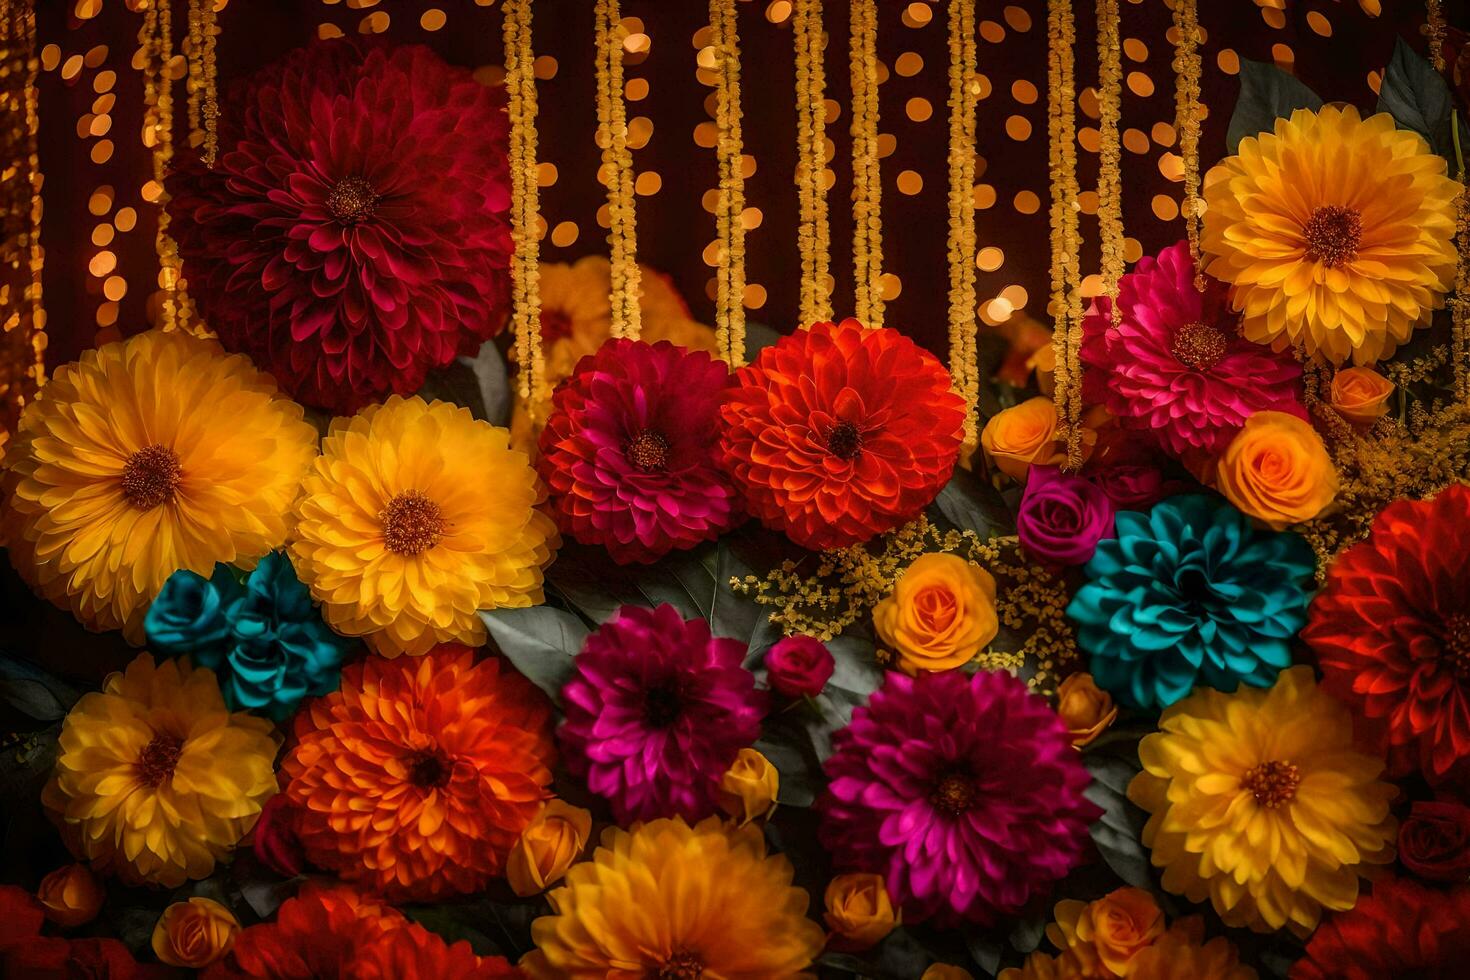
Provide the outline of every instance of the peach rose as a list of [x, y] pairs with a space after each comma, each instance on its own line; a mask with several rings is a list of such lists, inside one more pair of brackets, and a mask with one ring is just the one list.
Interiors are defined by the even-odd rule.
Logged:
[[1098, 687], [1091, 673], [1079, 672], [1067, 677], [1058, 688], [1057, 713], [1066, 726], [1073, 745], [1080, 748], [1092, 742], [1111, 726], [1117, 717], [1118, 709], [1110, 695]]
[[775, 807], [779, 784], [779, 772], [763, 754], [752, 748], [740, 749], [734, 762], [722, 777], [720, 785], [720, 806], [742, 826], [770, 813]]
[[156, 925], [152, 935], [152, 947], [159, 960], [171, 966], [201, 969], [223, 958], [232, 947], [241, 929], [240, 923], [228, 908], [208, 898], [194, 897], [185, 902], [174, 903], [166, 909]]
[[1038, 396], [1002, 411], [988, 420], [981, 434], [981, 444], [1002, 472], [1019, 481], [1024, 481], [1031, 464], [1057, 464], [1065, 459], [1064, 451], [1059, 453], [1057, 442], [1057, 415], [1052, 399]]
[[53, 923], [64, 928], [76, 927], [91, 921], [96, 917], [105, 899], [105, 892], [99, 880], [84, 864], [72, 864], [57, 869], [46, 876], [41, 882], [36, 897], [44, 907], [46, 916]]
[[1133, 887], [1122, 887], [1095, 901], [1088, 903], [1064, 899], [1055, 907], [1055, 922], [1047, 927], [1046, 935], [1064, 954], [1064, 958], [1073, 959], [1087, 976], [1127, 976], [1130, 959], [1164, 934], [1165, 918], [1155, 899], [1147, 892]]
[[920, 556], [899, 577], [891, 594], [876, 605], [873, 613], [875, 629], [884, 643], [898, 654], [900, 668], [913, 675], [917, 670], [940, 671], [960, 666], [975, 658], [997, 634], [999, 624], [995, 607], [996, 583], [989, 572], [953, 554], [932, 553]]
[[1338, 371], [1334, 376], [1330, 388], [1330, 406], [1347, 420], [1355, 425], [1370, 426], [1389, 411], [1388, 401], [1395, 389], [1395, 384], [1370, 367], [1350, 367]]
[[592, 816], [588, 810], [573, 806], [560, 799], [552, 799], [526, 827], [508, 855], [506, 866], [506, 875], [514, 892], [522, 897], [538, 894], [563, 877], [585, 848], [592, 829]]
[[1251, 416], [1221, 454], [1215, 474], [1220, 491], [1236, 508], [1278, 530], [1315, 518], [1334, 500], [1339, 485], [1338, 476], [1322, 440], [1309, 423], [1291, 414], [1264, 410]]
[[826, 888], [824, 918], [829, 929], [843, 940], [842, 947], [853, 950], [867, 949], [882, 941], [899, 923], [899, 915], [887, 891], [884, 879], [880, 874], [853, 873], [838, 875], [831, 880]]

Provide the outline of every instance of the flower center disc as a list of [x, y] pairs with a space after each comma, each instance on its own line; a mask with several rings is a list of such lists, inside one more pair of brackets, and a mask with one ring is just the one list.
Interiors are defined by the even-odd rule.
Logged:
[[338, 221], [345, 224], [355, 224], [367, 219], [373, 215], [380, 198], [366, 179], [356, 176], [349, 176], [338, 181], [328, 193], [325, 202], [328, 212]]
[[843, 460], [850, 460], [854, 458], [861, 452], [863, 441], [862, 435], [855, 423], [843, 420], [837, 423], [829, 432], [827, 436], [827, 448], [834, 455]]
[[1307, 259], [1314, 261], [1320, 261], [1330, 268], [1355, 260], [1362, 235], [1363, 225], [1360, 213], [1355, 209], [1334, 205], [1316, 208], [1303, 228]]
[[1196, 321], [1186, 324], [1175, 334], [1170, 351], [1183, 366], [1202, 371], [1210, 369], [1226, 354], [1229, 339], [1218, 329], [1205, 323]]
[[941, 778], [931, 793], [929, 799], [934, 807], [948, 814], [957, 816], [971, 808], [975, 804], [976, 794], [974, 782], [965, 776], [954, 774], [950, 774]]
[[624, 454], [629, 463], [642, 472], [647, 473], [662, 472], [667, 469], [670, 452], [670, 446], [665, 436], [657, 431], [644, 428], [624, 446]]
[[137, 776], [144, 785], [155, 788], [172, 775], [180, 757], [183, 745], [183, 740], [164, 734], [158, 734], [142, 750], [135, 765]]
[[444, 520], [439, 506], [419, 490], [400, 492], [378, 516], [383, 530], [384, 544], [390, 550], [400, 555], [411, 556], [419, 554], [437, 544], [448, 530], [448, 522]]
[[1470, 679], [1470, 616], [1461, 612], [1448, 616], [1444, 623], [1442, 637], [1442, 648], [1443, 654], [1451, 670], [1461, 679]]
[[174, 498], [182, 476], [180, 458], [168, 447], [155, 444], [140, 450], [130, 456], [125, 462], [122, 474], [121, 489], [128, 502], [140, 510], [150, 510]]
[[654, 976], [659, 980], [700, 980], [703, 974], [703, 963], [697, 954], [687, 951], [681, 951], [676, 953], [661, 965], [658, 971]]
[[413, 785], [424, 788], [440, 788], [448, 783], [452, 769], [451, 762], [440, 753], [430, 748], [413, 753], [407, 760], [408, 778]]
[[644, 695], [644, 713], [645, 721], [652, 729], [665, 728], [673, 724], [680, 716], [682, 709], [682, 701], [679, 690], [667, 683], [648, 688]]
[[1274, 809], [1293, 799], [1301, 779], [1298, 768], [1288, 762], [1275, 760], [1262, 763], [1252, 768], [1242, 777], [1241, 786], [1250, 792], [1259, 804], [1269, 809]]

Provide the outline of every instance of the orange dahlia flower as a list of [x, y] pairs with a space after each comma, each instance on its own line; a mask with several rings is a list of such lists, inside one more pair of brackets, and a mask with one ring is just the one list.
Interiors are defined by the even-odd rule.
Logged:
[[309, 861], [395, 899], [422, 899], [480, 890], [503, 869], [509, 851], [549, 795], [553, 758], [549, 704], [530, 683], [491, 658], [476, 663], [470, 648], [444, 644], [419, 658], [390, 660], [374, 656], [343, 671], [340, 691], [319, 699], [296, 717], [296, 743], [281, 765], [288, 798], [300, 810], [298, 832]]

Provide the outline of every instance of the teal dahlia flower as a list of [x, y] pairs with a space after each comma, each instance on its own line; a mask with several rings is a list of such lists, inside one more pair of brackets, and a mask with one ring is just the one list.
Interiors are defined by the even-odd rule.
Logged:
[[1291, 660], [1290, 640], [1304, 626], [1315, 564], [1312, 549], [1296, 533], [1259, 530], [1242, 513], [1217, 497], [1184, 494], [1159, 503], [1149, 513], [1123, 512], [1116, 516], [1116, 538], [1102, 541], [1085, 569], [1089, 582], [1079, 590], [1066, 611], [1078, 625], [1079, 646], [1092, 657], [1090, 669], [1098, 684], [1130, 707], [1141, 708], [1166, 707], [1187, 695], [1197, 684], [1229, 692], [1242, 683], [1265, 688]]

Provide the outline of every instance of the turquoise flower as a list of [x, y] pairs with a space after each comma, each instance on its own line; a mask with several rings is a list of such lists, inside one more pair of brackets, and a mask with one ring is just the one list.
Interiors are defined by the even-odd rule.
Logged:
[[170, 576], [144, 619], [148, 643], [154, 651], [172, 656], [189, 656], [196, 665], [208, 667], [217, 674], [226, 702], [232, 710], [253, 710], [282, 722], [291, 716], [304, 698], [336, 690], [342, 659], [355, 642], [331, 632], [313, 606], [307, 589], [297, 578], [289, 560], [278, 551], [268, 554], [242, 583], [230, 567], [219, 564], [210, 580], [183, 569]]
[[1116, 538], [1102, 541], [1085, 569], [1089, 582], [1079, 590], [1066, 611], [1077, 624], [1079, 646], [1092, 657], [1090, 669], [1098, 685], [1135, 709], [1163, 707], [1180, 700], [1198, 684], [1229, 692], [1241, 683], [1266, 688], [1291, 660], [1291, 640], [1305, 623], [1315, 562], [1311, 549], [1296, 533], [1259, 530], [1237, 509], [1212, 495], [1175, 496], [1155, 506], [1149, 513], [1123, 512], [1116, 516]]

